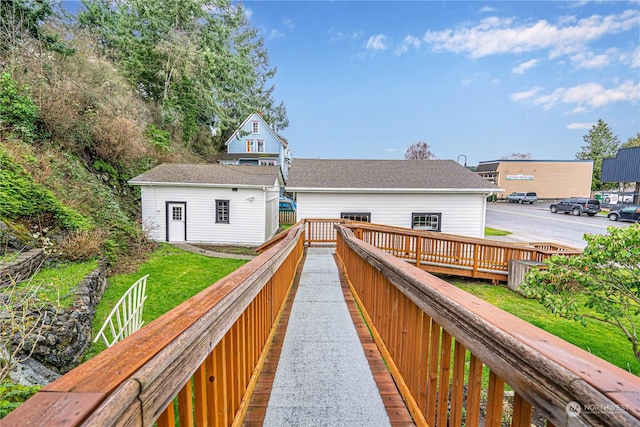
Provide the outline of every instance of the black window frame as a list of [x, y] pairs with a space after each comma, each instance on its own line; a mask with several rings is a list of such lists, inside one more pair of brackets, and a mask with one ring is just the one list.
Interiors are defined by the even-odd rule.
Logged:
[[[230, 223], [230, 201], [227, 199], [215, 199], [215, 222], [218, 223], [226, 223], [226, 224]], [[221, 211], [221, 207], [225, 209], [225, 211]], [[226, 214], [226, 219], [224, 218]]]
[[[355, 221], [367, 222], [371, 223], [371, 212], [341, 212], [340, 214], [340, 218], [343, 219], [347, 219]], [[354, 217], [366, 217], [366, 220], [358, 219], [354, 219]]]
[[[432, 231], [441, 232], [442, 218], [442, 213], [434, 212], [415, 212], [411, 214], [411, 228], [413, 229], [425, 231]], [[415, 221], [416, 217], [423, 217], [426, 219], [427, 216], [433, 217], [437, 217], [437, 228], [420, 228], [416, 228], [416, 223]], [[427, 221], [424, 221], [426, 227]]]

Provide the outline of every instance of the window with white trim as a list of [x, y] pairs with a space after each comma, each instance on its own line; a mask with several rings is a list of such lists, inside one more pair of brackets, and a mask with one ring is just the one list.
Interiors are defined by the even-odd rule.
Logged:
[[246, 152], [253, 152], [255, 148], [253, 147], [255, 147], [254, 143], [255, 144], [254, 140], [248, 139], [246, 141]]
[[172, 220], [177, 221], [182, 221], [182, 216], [183, 218], [182, 212], [183, 214], [182, 206], [172, 206]]
[[341, 212], [341, 219], [347, 219], [355, 221], [370, 222], [371, 222], [371, 213], [369, 212]]
[[265, 152], [265, 141], [263, 140], [257, 140], [257, 152], [261, 153]]
[[259, 132], [259, 122], [257, 121], [253, 121], [252, 124], [252, 133], [254, 134], [258, 134]]
[[441, 231], [441, 213], [412, 213], [412, 229], [420, 230], [437, 231]]
[[216, 200], [216, 223], [229, 223], [229, 200]]

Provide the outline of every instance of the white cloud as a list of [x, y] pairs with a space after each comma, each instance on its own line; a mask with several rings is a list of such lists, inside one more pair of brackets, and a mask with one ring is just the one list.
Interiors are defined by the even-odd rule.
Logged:
[[629, 80], [611, 88], [606, 88], [597, 83], [590, 82], [566, 88], [559, 88], [550, 93], [538, 95], [541, 90], [540, 88], [535, 88], [529, 91], [511, 94], [511, 99], [515, 101], [529, 101], [534, 105], [541, 105], [546, 110], [562, 104], [573, 106], [571, 113], [578, 113], [605, 106], [617, 102], [636, 102], [640, 101], [640, 84]]
[[272, 39], [271, 40], [279, 38], [285, 37], [285, 33], [282, 32], [277, 29], [271, 29], [268, 35], [268, 39]]
[[594, 125], [596, 123], [571, 123], [566, 126], [566, 128], [572, 130], [576, 130], [591, 129]]
[[577, 69], [588, 69], [603, 68], [609, 65], [614, 59], [614, 57], [619, 57], [619, 54], [617, 50], [612, 48], [607, 50], [604, 54], [596, 54], [592, 52], [579, 52], [571, 56], [571, 60]]
[[370, 36], [366, 44], [365, 48], [368, 50], [385, 50], [387, 49], [386, 40], [386, 36], [382, 34], [376, 34], [378, 35]]
[[290, 18], [285, 18], [283, 21], [283, 23], [287, 29], [292, 30], [295, 26], [293, 22]]
[[524, 101], [531, 98], [535, 97], [535, 95], [539, 93], [543, 88], [539, 87], [535, 87], [531, 89], [526, 91], [511, 94], [511, 99], [514, 101]]
[[487, 5], [483, 7], [479, 10], [482, 13], [488, 13], [496, 11], [496, 8]]
[[331, 27], [328, 31], [330, 38], [330, 42], [336, 42], [346, 40], [355, 40], [359, 39], [363, 37], [363, 32], [361, 31], [345, 32], [335, 27]]
[[398, 56], [403, 54], [407, 52], [411, 48], [419, 49], [421, 45], [421, 40], [414, 36], [408, 35], [404, 39], [401, 45], [400, 45], [395, 49], [394, 54]]
[[422, 39], [424, 43], [430, 45], [434, 51], [447, 51], [469, 54], [473, 59], [491, 55], [530, 52], [542, 49], [549, 49], [551, 58], [578, 52], [584, 49], [585, 44], [598, 39], [608, 34], [614, 34], [637, 28], [640, 24], [640, 10], [630, 9], [622, 13], [604, 16], [596, 15], [577, 20], [572, 17], [562, 17], [554, 24], [545, 20], [529, 23], [516, 24], [514, 18], [489, 17], [472, 26], [468, 25], [441, 31], [427, 31]]
[[522, 63], [518, 65], [512, 69], [512, 73], [518, 74], [522, 74], [529, 69], [530, 69], [536, 66], [539, 62], [540, 61], [536, 59], [532, 59], [530, 60]]

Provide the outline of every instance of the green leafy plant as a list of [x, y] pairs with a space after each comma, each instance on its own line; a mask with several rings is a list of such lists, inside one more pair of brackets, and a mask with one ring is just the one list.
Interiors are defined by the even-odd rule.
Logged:
[[169, 152], [171, 139], [170, 133], [164, 130], [158, 128], [153, 124], [148, 124], [145, 132], [145, 136], [150, 139], [155, 148], [162, 152]]
[[12, 159], [7, 152], [0, 147], [0, 218], [33, 220], [37, 218], [44, 218], [54, 221], [57, 225], [66, 230], [85, 229], [90, 228], [91, 223], [89, 219], [70, 207], [64, 205], [56, 198], [52, 192], [34, 181], [31, 175], [21, 166]]
[[0, 384], [0, 419], [4, 417], [28, 399], [34, 394], [40, 390], [41, 386], [27, 386], [16, 384], [8, 381]]
[[32, 140], [36, 134], [36, 122], [39, 112], [39, 108], [27, 93], [29, 87], [23, 86], [18, 86], [18, 84], [7, 71], [0, 74], [0, 128], [7, 127], [20, 135], [23, 139]]
[[640, 345], [637, 327], [640, 322], [640, 224], [633, 224], [627, 227], [608, 227], [608, 235], [585, 235], [587, 246], [582, 255], [573, 257], [555, 256], [545, 262], [547, 268], [542, 270], [533, 270], [527, 274], [521, 288], [524, 294], [535, 298], [551, 312], [561, 317], [572, 319], [586, 325], [588, 318], [617, 327], [630, 343], [635, 357], [640, 362]]

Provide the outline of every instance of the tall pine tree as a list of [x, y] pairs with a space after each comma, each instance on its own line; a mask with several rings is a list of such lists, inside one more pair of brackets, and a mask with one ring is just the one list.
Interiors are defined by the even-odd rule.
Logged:
[[602, 159], [608, 157], [613, 157], [617, 154], [617, 150], [619, 146], [619, 142], [618, 137], [613, 134], [607, 123], [601, 119], [591, 128], [587, 135], [583, 136], [583, 141], [587, 144], [581, 147], [581, 151], [576, 154], [576, 159], [585, 160], [593, 160], [594, 164], [593, 169], [591, 189], [596, 191], [603, 189], [603, 183], [601, 182], [602, 170]]

